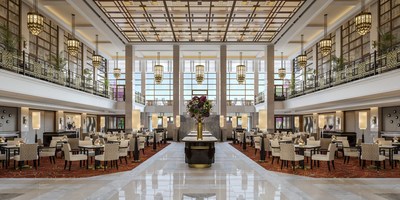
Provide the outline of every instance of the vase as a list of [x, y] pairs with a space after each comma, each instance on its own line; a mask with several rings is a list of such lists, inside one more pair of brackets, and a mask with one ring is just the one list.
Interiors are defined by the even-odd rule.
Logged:
[[197, 123], [197, 140], [203, 140], [202, 127], [202, 122], [201, 121]]

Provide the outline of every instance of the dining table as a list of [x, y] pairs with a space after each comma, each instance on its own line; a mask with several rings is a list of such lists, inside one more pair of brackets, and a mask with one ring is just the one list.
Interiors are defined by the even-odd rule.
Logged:
[[[316, 153], [321, 147], [320, 145], [313, 145], [307, 144], [305, 145], [295, 144], [294, 147], [299, 150], [299, 154], [304, 156], [304, 154], [305, 150], [309, 149], [311, 150], [310, 161], [311, 164], [310, 165], [311, 170], [312, 168], [312, 155]], [[304, 160], [303, 161], [304, 163]]]
[[[104, 145], [81, 145], [77, 146], [87, 155], [87, 163], [86, 165], [88, 170], [89, 168], [89, 164], [90, 158], [89, 151], [92, 150], [95, 152], [95, 155], [100, 155], [101, 150], [104, 148]], [[94, 169], [100, 165], [100, 163], [99, 161], [95, 161], [95, 164]]]

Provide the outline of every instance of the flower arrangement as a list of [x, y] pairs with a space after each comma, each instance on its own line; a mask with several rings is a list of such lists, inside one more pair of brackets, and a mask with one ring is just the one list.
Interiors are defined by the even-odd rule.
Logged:
[[202, 122], [203, 119], [210, 116], [210, 112], [212, 108], [212, 105], [210, 101], [206, 99], [208, 98], [204, 95], [200, 97], [196, 96], [195, 96], [188, 102], [187, 107], [187, 112], [190, 117], [195, 119], [198, 122]]

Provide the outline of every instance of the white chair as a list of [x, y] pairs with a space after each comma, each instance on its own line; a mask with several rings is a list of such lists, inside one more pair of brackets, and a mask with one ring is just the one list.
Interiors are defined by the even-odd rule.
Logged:
[[[304, 152], [304, 156], [307, 160], [308, 162], [308, 158], [311, 158], [312, 157], [312, 153], [313, 153], [311, 149], [306, 149]], [[307, 145], [320, 146], [320, 142], [318, 139], [317, 141], [313, 140], [309, 140], [308, 142], [307, 140]]]
[[344, 157], [344, 162], [345, 164], [347, 160], [347, 163], [349, 163], [350, 157], [354, 157], [359, 158], [359, 154], [360, 155], [357, 149], [355, 148], [351, 148], [349, 144], [348, 140], [344, 140], [342, 141]]
[[[18, 161], [19, 166], [21, 166], [23, 161], [33, 161], [35, 169], [37, 169], [36, 161], [38, 160], [38, 146], [35, 142], [35, 144], [21, 144], [19, 151], [19, 155], [14, 156], [14, 167], [16, 170], [16, 161]], [[21, 167], [20, 168], [21, 170]]]
[[327, 154], [316, 154], [312, 156], [312, 160], [314, 161], [318, 161], [318, 168], [319, 166], [319, 162], [322, 161], [326, 161], [327, 163], [328, 169], [330, 172], [330, 163], [332, 163], [332, 166], [334, 170], [335, 168], [334, 161], [335, 153], [337, 148], [335, 144], [331, 143], [330, 143], [328, 147], [328, 149]]
[[[93, 145], [93, 142], [90, 140], [80, 140], [79, 142], [79, 146], [89, 146]], [[92, 163], [93, 156], [94, 157], [96, 152], [94, 151], [96, 150], [91, 149], [82, 153], [85, 154], [90, 157]]]
[[119, 149], [119, 144], [115, 143], [113, 144], [105, 144], [104, 149], [104, 153], [100, 155], [95, 156], [95, 160], [99, 161], [103, 161], [104, 165], [104, 170], [105, 170], [109, 161], [111, 161], [111, 167], [113, 167], [115, 165], [118, 170]]
[[[295, 162], [298, 161], [296, 162], [304, 161], [304, 157], [303, 155], [299, 155], [295, 154], [295, 149], [294, 144], [287, 144], [284, 143], [280, 144], [280, 152], [281, 168], [281, 170], [284, 164], [288, 167], [288, 161], [290, 161], [292, 165], [293, 170], [295, 170]], [[304, 162], [303, 163], [303, 169], [304, 167]]]
[[379, 154], [379, 145], [377, 144], [367, 144], [363, 143], [362, 145], [361, 143], [361, 148], [362, 152], [361, 156], [362, 164], [362, 170], [365, 166], [366, 162], [366, 160], [373, 161], [375, 161], [375, 166], [376, 164], [378, 168], [378, 163], [380, 166], [380, 162], [383, 161], [384, 165], [384, 170], [385, 168], [385, 161], [386, 157], [382, 155]]
[[[83, 154], [72, 154], [71, 148], [69, 144], [67, 143], [63, 145], [62, 149], [64, 153], [65, 162], [64, 166], [64, 170], [65, 170], [68, 162], [69, 162], [69, 170], [71, 170], [71, 165], [73, 161], [80, 161], [80, 167], [82, 167], [82, 161], [86, 161], [87, 159], [87, 155]], [[88, 164], [87, 162], [86, 164]]]
[[90, 136], [85, 136], [84, 140], [90, 140], [91, 142], [92, 138], [91, 140]]
[[129, 144], [129, 140], [121, 140], [120, 144], [119, 145], [119, 158], [122, 165], [122, 161], [121, 158], [124, 158], [126, 162], [127, 165], [128, 148]]
[[142, 151], [144, 155], [145, 145], [145, 139], [147, 138], [140, 136], [139, 139], [139, 148], [137, 149], [142, 150]]
[[56, 149], [57, 141], [53, 140], [51, 140], [49, 147], [43, 148], [39, 153], [39, 167], [40, 165], [40, 159], [43, 157], [49, 157], [50, 161], [50, 163], [51, 163], [55, 164], [56, 160], [55, 161]]
[[271, 145], [272, 159], [272, 163], [270, 164], [273, 164], [275, 158], [278, 158], [278, 162], [279, 164], [280, 154], [281, 150], [280, 149], [279, 141], [277, 140], [271, 140], [271, 144], [270, 147]]

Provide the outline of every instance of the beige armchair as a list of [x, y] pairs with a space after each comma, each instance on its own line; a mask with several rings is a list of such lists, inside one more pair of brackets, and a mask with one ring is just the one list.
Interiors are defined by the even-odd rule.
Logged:
[[298, 162], [303, 161], [302, 166], [304, 169], [304, 156], [302, 155], [298, 155], [295, 153], [295, 149], [294, 144], [287, 144], [283, 143], [281, 144], [280, 145], [280, 151], [281, 168], [282, 170], [284, 163], [288, 168], [288, 161], [290, 161], [292, 166], [293, 170], [295, 170], [295, 164], [296, 160]]
[[21, 144], [19, 151], [19, 155], [14, 156], [14, 167], [16, 170], [16, 162], [17, 160], [20, 167], [21, 170], [22, 162], [25, 161], [33, 161], [35, 169], [37, 169], [36, 161], [38, 160], [38, 146], [35, 142], [35, 144]]
[[[69, 170], [71, 170], [71, 166], [73, 161], [79, 161], [80, 163], [80, 167], [82, 167], [82, 161], [86, 161], [87, 159], [87, 155], [83, 154], [72, 154], [71, 148], [69, 144], [70, 143], [67, 143], [63, 145], [62, 149], [64, 153], [65, 162], [64, 166], [64, 170], [65, 170], [68, 162], [69, 162]], [[86, 164], [88, 164], [87, 162]]]
[[367, 144], [363, 143], [362, 145], [361, 143], [361, 152], [362, 150], [361, 158], [362, 162], [363, 160], [362, 166], [362, 170], [365, 166], [366, 162], [366, 160], [373, 161], [375, 161], [375, 164], [378, 168], [378, 170], [380, 166], [380, 162], [383, 161], [384, 167], [385, 170], [385, 159], [386, 159], [384, 155], [380, 155], [379, 152], [379, 145], [377, 144]]
[[333, 170], [335, 167], [334, 163], [335, 153], [337, 149], [336, 145], [332, 143], [330, 143], [328, 147], [328, 149], [327, 154], [316, 154], [312, 156], [312, 160], [317, 161], [318, 161], [318, 165], [316, 166], [320, 167], [319, 166], [320, 161], [326, 161], [327, 163], [328, 169], [330, 172], [330, 163], [332, 163]]
[[115, 144], [105, 144], [104, 149], [104, 153], [101, 155], [99, 155], [95, 156], [95, 160], [99, 161], [103, 161], [105, 168], [104, 166], [104, 170], [105, 170], [107, 166], [109, 161], [111, 161], [111, 167], [113, 167], [115, 165], [118, 170], [119, 149], [119, 144], [117, 143], [113, 143]]

